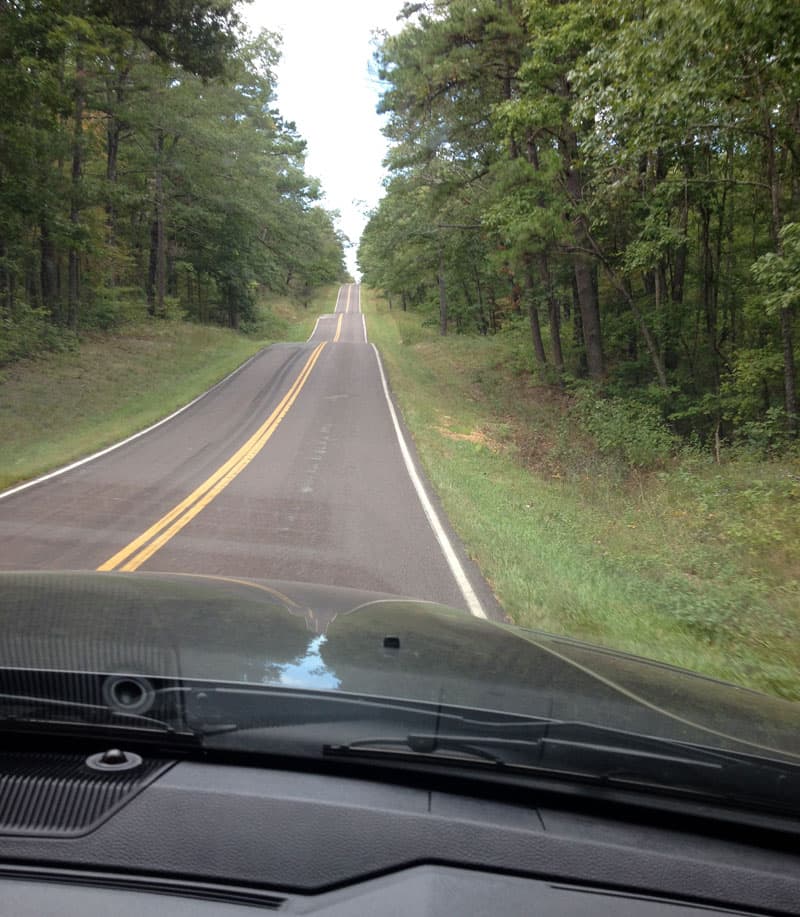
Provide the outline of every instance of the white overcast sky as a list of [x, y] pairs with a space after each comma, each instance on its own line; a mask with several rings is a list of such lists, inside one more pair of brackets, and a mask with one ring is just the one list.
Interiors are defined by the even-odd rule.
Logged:
[[320, 179], [325, 194], [323, 206], [340, 211], [339, 227], [354, 245], [347, 253], [348, 268], [355, 273], [355, 248], [365, 222], [364, 212], [375, 206], [380, 197], [386, 142], [380, 131], [382, 119], [375, 110], [380, 95], [372, 64], [372, 34], [375, 29], [398, 31], [397, 15], [404, 0], [345, 0], [337, 3], [330, 0], [255, 0], [241, 8], [253, 31], [265, 28], [283, 34], [282, 59], [278, 71], [277, 105], [284, 118], [295, 122], [300, 135], [307, 141], [306, 172]]

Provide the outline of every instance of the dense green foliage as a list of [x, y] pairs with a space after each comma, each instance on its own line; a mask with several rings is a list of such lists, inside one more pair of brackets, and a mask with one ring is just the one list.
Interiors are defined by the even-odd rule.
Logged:
[[514, 326], [497, 335], [439, 335], [421, 312], [392, 308], [370, 288], [361, 287], [370, 339], [379, 347], [395, 395], [424, 466], [453, 525], [513, 622], [613, 647], [800, 701], [800, 513], [800, 456], [793, 454], [764, 460], [745, 449], [743, 456], [717, 464], [708, 452], [687, 446], [669, 457], [671, 445], [655, 408], [610, 397], [598, 403], [590, 384], [580, 384], [577, 395], [517, 373], [514, 352], [526, 329]]
[[[795, 0], [433, 0], [406, 5], [403, 31], [383, 38], [377, 53], [390, 146], [387, 191], [362, 236], [358, 259], [366, 281], [385, 291], [392, 305], [426, 311], [442, 330], [489, 333], [522, 320], [529, 324], [531, 357], [541, 380], [563, 383], [586, 376], [611, 397], [654, 407], [679, 435], [698, 435], [704, 442], [748, 441], [767, 449], [780, 448], [798, 432], [796, 377], [797, 312], [800, 295], [800, 7]], [[604, 417], [623, 417], [624, 404], [614, 400]]]
[[273, 106], [274, 68], [278, 58], [279, 37], [268, 32], [252, 37], [241, 27], [233, 0], [5, 0], [0, 9], [0, 363], [48, 347], [63, 346], [79, 328], [111, 326], [146, 307], [151, 317], [181, 312], [193, 319], [237, 328], [252, 320], [257, 287], [308, 297], [313, 286], [342, 278], [344, 242], [334, 227], [333, 215], [318, 206], [319, 184], [304, 173], [304, 143]]

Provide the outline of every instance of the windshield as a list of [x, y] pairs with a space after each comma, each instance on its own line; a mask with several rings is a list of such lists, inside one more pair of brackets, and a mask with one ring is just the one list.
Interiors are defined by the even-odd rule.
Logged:
[[795, 3], [476, 0], [356, 4], [348, 16], [324, 3], [275, 4], [212, 0], [139, 6], [113, 0], [0, 3], [0, 682], [0, 726], [11, 735], [154, 735], [218, 750], [427, 764], [629, 785], [720, 799], [796, 813], [800, 739], [800, 462], [797, 390], [800, 284], [800, 7]]

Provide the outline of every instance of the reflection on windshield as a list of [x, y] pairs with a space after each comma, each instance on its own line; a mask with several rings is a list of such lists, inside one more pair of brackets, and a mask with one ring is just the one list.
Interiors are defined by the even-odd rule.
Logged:
[[266, 663], [265, 668], [266, 673], [262, 680], [264, 684], [295, 688], [326, 690], [333, 690], [340, 687], [341, 682], [332, 670], [327, 667], [320, 654], [320, 648], [327, 638], [323, 635], [319, 635], [310, 642], [304, 655], [284, 664]]

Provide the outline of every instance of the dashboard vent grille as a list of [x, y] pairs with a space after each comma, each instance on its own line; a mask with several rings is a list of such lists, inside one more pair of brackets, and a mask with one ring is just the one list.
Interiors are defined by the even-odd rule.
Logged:
[[93, 771], [85, 765], [85, 755], [34, 753], [0, 753], [0, 834], [11, 835], [61, 837], [86, 833], [96, 827], [151, 782], [172, 763], [162, 761], [144, 761], [137, 769], [117, 773]]

